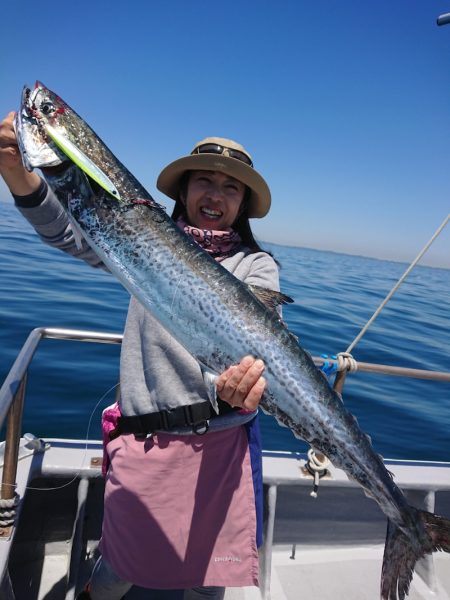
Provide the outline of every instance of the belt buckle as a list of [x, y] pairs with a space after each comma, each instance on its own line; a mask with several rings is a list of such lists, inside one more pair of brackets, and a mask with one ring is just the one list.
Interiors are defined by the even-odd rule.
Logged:
[[164, 429], [169, 430], [180, 425], [178, 419], [177, 408], [173, 409], [168, 409], [161, 411], [161, 419]]
[[193, 433], [200, 436], [206, 434], [209, 428], [209, 420], [204, 420], [199, 422], [192, 425], [192, 429]]

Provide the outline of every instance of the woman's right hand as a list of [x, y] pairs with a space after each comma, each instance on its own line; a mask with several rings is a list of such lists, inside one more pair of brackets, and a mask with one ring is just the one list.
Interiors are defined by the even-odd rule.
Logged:
[[15, 114], [14, 112], [10, 112], [3, 121], [0, 122], [0, 172], [6, 169], [14, 169], [21, 166], [23, 167], [13, 123]]
[[231, 366], [217, 377], [216, 382], [217, 395], [222, 400], [234, 407], [239, 407], [251, 411], [256, 410], [262, 397], [266, 386], [266, 382], [262, 374], [265, 368], [264, 362], [249, 355], [242, 358], [239, 364]]
[[20, 196], [24, 196], [32, 193], [37, 190], [40, 184], [40, 178], [38, 174], [34, 172], [28, 172], [23, 165], [13, 124], [15, 113], [11, 111], [4, 120], [0, 122], [0, 174], [5, 181], [12, 193]]

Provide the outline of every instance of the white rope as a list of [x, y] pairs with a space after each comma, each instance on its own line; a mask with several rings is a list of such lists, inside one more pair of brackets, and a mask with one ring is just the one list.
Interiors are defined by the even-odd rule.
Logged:
[[367, 330], [393, 295], [406, 278], [410, 272], [425, 253], [446, 225], [450, 219], [450, 212], [431, 238], [418, 255], [404, 273], [377, 309], [373, 315], [362, 329], [358, 335], [347, 349], [346, 353], [350, 353], [363, 336]]
[[308, 461], [306, 467], [314, 477], [314, 485], [313, 490], [310, 494], [312, 498], [317, 498], [318, 494], [318, 488], [321, 476], [325, 475], [327, 468], [330, 463], [329, 459], [324, 455], [320, 453], [320, 458], [316, 455], [314, 449], [310, 448], [307, 454], [308, 456]]
[[13, 524], [16, 516], [16, 510], [20, 502], [20, 497], [16, 492], [13, 499], [0, 499], [0, 526], [5, 527]]
[[358, 368], [358, 365], [356, 361], [353, 357], [349, 352], [341, 352], [336, 355], [337, 361], [337, 371], [343, 371], [356, 372]]

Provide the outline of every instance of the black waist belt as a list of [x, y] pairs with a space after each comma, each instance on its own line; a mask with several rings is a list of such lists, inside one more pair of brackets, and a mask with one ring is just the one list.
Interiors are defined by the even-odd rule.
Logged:
[[177, 407], [173, 409], [159, 411], [159, 412], [133, 416], [122, 416], [118, 418], [117, 434], [129, 433], [133, 433], [137, 435], [145, 435], [153, 433], [158, 430], [169, 430], [184, 427], [191, 427], [195, 433], [205, 433], [208, 427], [208, 420], [216, 414], [210, 402], [206, 401], [201, 403]]

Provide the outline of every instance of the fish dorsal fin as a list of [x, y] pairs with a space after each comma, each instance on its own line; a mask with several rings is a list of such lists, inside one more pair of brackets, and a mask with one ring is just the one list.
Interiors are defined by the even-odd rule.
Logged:
[[294, 302], [294, 300], [288, 296], [280, 292], [273, 290], [268, 289], [260, 286], [249, 284], [248, 286], [253, 295], [257, 297], [261, 302], [271, 310], [276, 311], [277, 307], [281, 305]]

